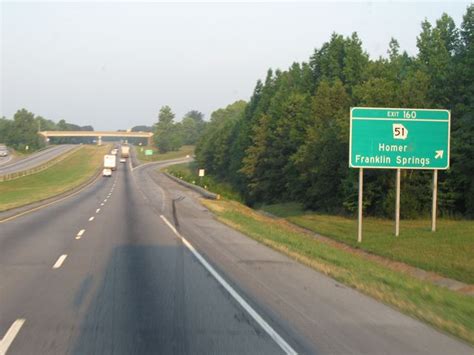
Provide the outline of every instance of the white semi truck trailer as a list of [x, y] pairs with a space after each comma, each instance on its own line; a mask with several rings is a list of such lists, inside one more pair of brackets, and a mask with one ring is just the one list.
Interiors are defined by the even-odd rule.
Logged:
[[106, 154], [108, 155], [104, 155], [104, 169], [109, 168], [107, 169], [116, 170], [117, 167], [116, 156], [111, 154]]
[[130, 154], [130, 146], [126, 145], [122, 145], [121, 148], [121, 158], [128, 158]]

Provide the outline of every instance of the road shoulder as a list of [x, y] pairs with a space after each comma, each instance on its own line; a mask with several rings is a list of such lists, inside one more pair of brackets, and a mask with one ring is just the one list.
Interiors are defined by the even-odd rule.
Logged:
[[[389, 306], [367, 296], [364, 289], [354, 290], [354, 285], [346, 285], [331, 278], [335, 276], [323, 268], [315, 271], [314, 265], [306, 265], [302, 260], [283, 252], [260, 240], [253, 240], [235, 229], [239, 230], [238, 226], [231, 223], [222, 224], [223, 220], [216, 214], [211, 213], [201, 203], [199, 194], [187, 189], [154, 171], [155, 180], [167, 193], [169, 201], [175, 201], [180, 232], [186, 237], [215, 265], [236, 285], [240, 286], [251, 299], [266, 300], [260, 305], [271, 318], [289, 320], [294, 333], [291, 329], [284, 330], [295, 336], [302, 333], [305, 339], [316, 339], [330, 330], [332, 334], [349, 332], [349, 339], [343, 343], [337, 339], [326, 339], [311, 345], [323, 351], [331, 351], [331, 345], [343, 352], [356, 349], [356, 353], [374, 353], [374, 349], [392, 349], [387, 353], [403, 353], [426, 352], [428, 348], [434, 353], [452, 352], [463, 353], [473, 352], [471, 347], [416, 320], [395, 310]], [[397, 346], [403, 338], [404, 346]], [[351, 343], [351, 350], [343, 346]], [[273, 230], [279, 226], [265, 227]], [[394, 329], [397, 335], [389, 335]], [[356, 339], [365, 339], [364, 344]], [[378, 343], [376, 347], [369, 346]]]

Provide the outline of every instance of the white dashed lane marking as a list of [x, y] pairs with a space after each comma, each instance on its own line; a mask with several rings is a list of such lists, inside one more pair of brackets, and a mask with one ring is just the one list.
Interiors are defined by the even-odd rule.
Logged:
[[68, 255], [64, 254], [62, 255], [61, 255], [53, 266], [53, 269], [57, 269], [60, 268], [67, 257], [67, 256]]
[[93, 221], [94, 220], [94, 216], [93, 216], [89, 218], [89, 221]]
[[10, 327], [3, 338], [0, 341], [0, 355], [5, 355], [24, 323], [26, 319], [17, 319]]
[[83, 229], [79, 231], [76, 237], [76, 239], [81, 239], [81, 238], [85, 231], [85, 229]]

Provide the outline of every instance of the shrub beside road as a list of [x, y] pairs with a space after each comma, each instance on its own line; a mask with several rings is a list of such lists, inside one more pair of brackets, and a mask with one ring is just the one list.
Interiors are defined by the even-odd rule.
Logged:
[[232, 188], [230, 184], [225, 183], [217, 181], [213, 177], [209, 176], [199, 177], [198, 174], [199, 168], [196, 162], [189, 163], [185, 163], [173, 165], [165, 169], [165, 171], [174, 176], [187, 182], [194, 184], [221, 196], [230, 199], [237, 201], [242, 202], [242, 201], [238, 193]]

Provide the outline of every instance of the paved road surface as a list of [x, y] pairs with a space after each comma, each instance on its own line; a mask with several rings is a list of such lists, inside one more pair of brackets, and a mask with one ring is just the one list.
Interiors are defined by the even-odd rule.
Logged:
[[31, 155], [23, 159], [5, 163], [5, 164], [0, 163], [0, 175], [4, 175], [29, 169], [42, 164], [76, 147], [76, 145], [58, 145], [38, 152]]
[[0, 157], [0, 166], [5, 164], [11, 161], [13, 157], [10, 153], [8, 156], [4, 157]]
[[196, 195], [154, 171], [160, 163], [135, 168], [132, 173], [128, 164], [121, 164], [112, 178], [103, 178], [79, 194], [57, 204], [0, 225], [0, 339], [0, 351], [9, 345], [8, 354], [275, 354], [293, 351], [300, 353], [332, 354], [472, 354], [472, 348], [297, 263], [251, 240], [214, 220], [211, 214], [197, 202]]

